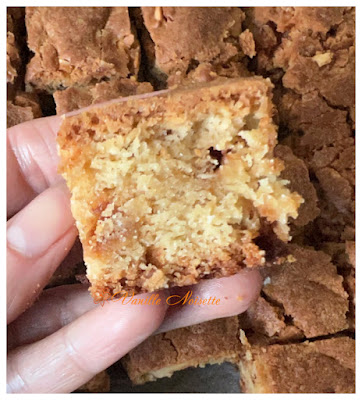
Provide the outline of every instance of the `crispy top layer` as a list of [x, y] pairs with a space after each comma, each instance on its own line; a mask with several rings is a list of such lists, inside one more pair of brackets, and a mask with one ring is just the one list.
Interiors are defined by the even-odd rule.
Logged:
[[26, 21], [28, 36], [28, 46], [35, 54], [28, 65], [26, 81], [39, 89], [53, 90], [70, 86], [86, 84], [115, 76], [124, 77], [137, 73], [139, 64], [139, 45], [132, 31], [127, 7], [27, 7], [26, 12]]

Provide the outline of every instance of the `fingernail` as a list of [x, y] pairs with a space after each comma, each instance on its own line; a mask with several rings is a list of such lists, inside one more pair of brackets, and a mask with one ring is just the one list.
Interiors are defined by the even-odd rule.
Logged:
[[8, 222], [7, 233], [7, 243], [9, 247], [28, 258], [37, 257], [43, 254], [48, 248], [62, 237], [74, 224], [74, 220], [71, 213], [70, 206], [70, 197], [69, 192], [65, 184], [61, 183], [46, 190], [42, 193], [14, 217]]

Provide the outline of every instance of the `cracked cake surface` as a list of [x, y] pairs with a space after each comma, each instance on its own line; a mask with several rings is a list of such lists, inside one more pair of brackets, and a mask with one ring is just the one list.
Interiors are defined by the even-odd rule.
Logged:
[[246, 15], [238, 7], [142, 7], [142, 12], [145, 28], [148, 32], [144, 41], [146, 54], [153, 69], [153, 74], [161, 81], [167, 79], [169, 88], [178, 85], [189, 84], [193, 82], [211, 81], [215, 76], [238, 77], [251, 75], [246, 66], [245, 59], [255, 57], [255, 48], [253, 38], [249, 30], [242, 31], [242, 23]]
[[234, 363], [238, 359], [241, 348], [239, 337], [238, 317], [230, 317], [210, 321], [187, 327], [151, 336], [138, 346], [132, 350], [122, 359], [122, 363], [126, 370], [133, 384], [141, 384], [165, 377], [170, 377], [174, 372], [185, 368], [201, 366], [229, 361]]
[[7, 7], [7, 29], [6, 52], [7, 84], [17, 84], [19, 87], [19, 82], [23, 77], [18, 75], [22, 75], [21, 67], [22, 65], [21, 54], [23, 49], [24, 41], [24, 9], [23, 7]]
[[355, 341], [351, 338], [342, 336], [333, 338], [292, 344], [277, 344], [266, 346], [250, 345], [242, 332], [241, 341], [245, 348], [244, 354], [239, 364], [241, 376], [241, 385], [244, 392], [249, 393], [354, 393], [355, 389]]
[[127, 77], [138, 73], [140, 53], [139, 45], [131, 26], [127, 7], [26, 7], [26, 23], [28, 35], [28, 46], [34, 54], [27, 67], [26, 83], [37, 89], [51, 92], [74, 85], [84, 85], [115, 77]]
[[301, 205], [298, 211], [298, 218], [294, 220], [291, 223], [297, 227], [303, 227], [315, 219], [319, 215], [320, 211], [318, 207], [318, 199], [316, 190], [310, 180], [308, 168], [303, 160], [295, 156], [289, 146], [279, 144], [275, 149], [274, 154], [284, 162], [285, 167], [281, 174], [281, 177], [289, 181], [289, 187], [291, 191], [296, 191], [303, 197], [304, 201]]
[[84, 257], [93, 296], [107, 296], [127, 290], [139, 292], [193, 284], [204, 278], [231, 275], [242, 268], [264, 265], [266, 252], [252, 241], [260, 235], [261, 225], [269, 225], [279, 239], [287, 241], [289, 237], [288, 219], [298, 217], [298, 209], [303, 200], [300, 195], [287, 189], [288, 181], [279, 178], [284, 163], [272, 155], [276, 142], [276, 128], [272, 121], [271, 85], [268, 80], [257, 78], [246, 78], [185, 90], [167, 91], [115, 101], [100, 107], [92, 107], [76, 115], [65, 118], [58, 136], [61, 160], [59, 169], [65, 178], [72, 193], [72, 211], [77, 223], [84, 251]]
[[303, 338], [310, 338], [332, 334], [348, 329], [349, 325], [347, 315], [349, 308], [348, 295], [343, 286], [343, 277], [337, 273], [337, 268], [331, 261], [331, 257], [323, 252], [301, 247], [290, 243], [287, 248], [289, 256], [279, 265], [263, 268], [262, 273], [264, 283], [259, 299], [244, 313], [240, 315], [241, 326], [243, 330], [252, 332], [256, 340], [260, 340], [263, 335], [265, 342], [283, 342]]

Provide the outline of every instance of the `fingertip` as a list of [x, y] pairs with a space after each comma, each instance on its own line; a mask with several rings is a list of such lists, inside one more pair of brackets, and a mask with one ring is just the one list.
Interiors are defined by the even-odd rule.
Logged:
[[231, 277], [224, 278], [225, 280], [222, 284], [221, 292], [224, 293], [228, 300], [234, 300], [235, 308], [238, 314], [245, 311], [259, 296], [262, 287], [263, 281], [261, 276], [258, 270], [254, 269], [246, 269]]
[[[204, 322], [209, 320], [228, 317], [240, 314], [247, 310], [252, 303], [258, 298], [262, 285], [262, 279], [258, 270], [246, 270], [246, 269], [232, 276], [218, 279], [205, 280], [196, 285], [188, 287], [191, 292], [190, 300], [184, 304], [170, 307], [166, 314], [165, 320], [157, 332], [162, 332]], [[207, 304], [198, 304], [203, 300], [209, 299], [215, 299], [215, 301], [207, 302]], [[180, 288], [183, 297], [185, 293], [184, 288]]]
[[262, 286], [262, 279], [259, 271], [252, 269], [245, 269], [232, 276], [215, 279], [202, 281], [200, 284], [194, 286], [193, 295], [202, 298], [215, 297], [220, 300], [218, 304], [220, 306], [219, 311], [221, 316], [234, 315], [245, 311], [258, 297]]

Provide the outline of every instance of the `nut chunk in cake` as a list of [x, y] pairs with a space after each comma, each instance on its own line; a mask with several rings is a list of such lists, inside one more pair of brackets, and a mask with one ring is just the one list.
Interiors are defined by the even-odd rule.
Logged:
[[302, 198], [287, 188], [288, 181], [279, 178], [284, 163], [272, 155], [277, 139], [276, 127], [272, 123], [271, 83], [261, 78], [245, 78], [187, 90], [167, 91], [120, 99], [101, 106], [95, 106], [77, 114], [65, 118], [58, 136], [61, 160], [60, 169], [72, 193], [72, 211], [76, 220], [83, 246], [88, 278], [92, 285], [91, 291], [95, 297], [129, 291], [140, 292], [193, 284], [206, 277], [210, 278], [230, 275], [243, 268], [263, 265], [266, 253], [253, 242], [263, 230], [272, 232], [284, 241], [289, 239], [288, 219], [297, 217]]

